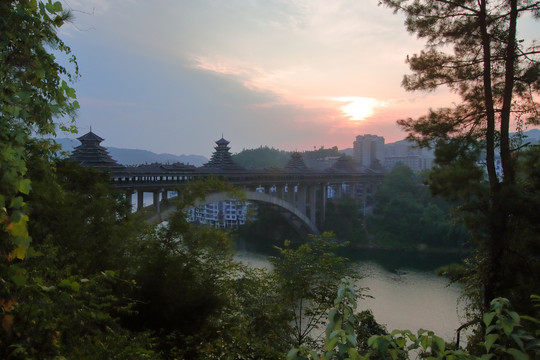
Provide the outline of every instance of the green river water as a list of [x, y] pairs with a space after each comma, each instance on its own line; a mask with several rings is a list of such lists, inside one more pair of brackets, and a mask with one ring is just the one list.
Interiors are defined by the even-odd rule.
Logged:
[[[353, 260], [354, 268], [363, 278], [358, 282], [358, 286], [370, 288], [367, 294], [373, 297], [359, 300], [359, 310], [371, 309], [377, 321], [386, 325], [388, 330], [399, 329], [407, 329], [415, 331], [421, 328], [431, 330], [448, 341], [455, 339], [455, 331], [464, 321], [461, 317], [463, 313], [463, 303], [458, 302], [461, 292], [460, 285], [448, 285], [448, 280], [434, 275], [434, 270], [438, 267], [459, 261], [459, 256], [452, 254], [434, 254], [378, 250], [367, 249], [348, 252], [346, 256]], [[255, 267], [270, 267], [266, 255], [247, 251], [237, 250], [236, 259]]]

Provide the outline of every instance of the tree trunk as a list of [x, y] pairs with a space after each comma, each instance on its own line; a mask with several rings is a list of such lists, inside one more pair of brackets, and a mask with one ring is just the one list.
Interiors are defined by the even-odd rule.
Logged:
[[479, 25], [481, 34], [483, 51], [483, 75], [484, 97], [487, 124], [486, 125], [486, 164], [491, 191], [496, 191], [499, 182], [497, 177], [495, 165], [495, 114], [492, 89], [491, 72], [491, 40], [488, 32], [487, 17], [486, 0], [482, 0], [481, 3], [479, 15]]
[[488, 207], [488, 232], [486, 242], [486, 266], [484, 276], [484, 285], [483, 304], [486, 310], [489, 309], [490, 303], [493, 298], [499, 295], [497, 283], [499, 270], [502, 265], [502, 246], [503, 246], [506, 221], [505, 217], [500, 211], [504, 208], [499, 204], [500, 198], [499, 193], [500, 189], [500, 185], [495, 166], [495, 110], [492, 87], [492, 74], [491, 70], [492, 62], [491, 36], [489, 32], [487, 21], [487, 0], [481, 0], [479, 16], [479, 25], [481, 34], [483, 50], [483, 72], [484, 100], [486, 115], [486, 164], [490, 187], [490, 193]]
[[514, 169], [511, 154], [509, 132], [509, 127], [511, 115], [511, 109], [514, 86], [516, 54], [516, 30], [518, 14], [517, 4], [517, 0], [509, 0], [510, 6], [510, 14], [505, 64], [505, 83], [503, 97], [503, 103], [501, 111], [501, 120], [500, 129], [501, 135], [500, 154], [504, 177], [503, 182], [511, 184], [514, 182]]

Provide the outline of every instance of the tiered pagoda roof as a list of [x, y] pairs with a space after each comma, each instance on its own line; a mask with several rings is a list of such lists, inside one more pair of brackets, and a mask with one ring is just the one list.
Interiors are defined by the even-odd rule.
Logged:
[[353, 160], [349, 157], [345, 155], [342, 155], [342, 156], [338, 158], [334, 165], [330, 168], [330, 171], [345, 172], [349, 173], [358, 171], [357, 170]]
[[216, 149], [207, 163], [203, 165], [203, 168], [207, 169], [229, 171], [234, 171], [245, 170], [243, 167], [237, 164], [232, 160], [232, 156], [230, 153], [230, 147], [228, 147], [229, 142], [222, 137], [222, 138], [216, 141], [217, 146], [213, 148]]
[[302, 156], [299, 152], [295, 152], [291, 154], [291, 159], [290, 159], [285, 167], [286, 170], [293, 171], [303, 171], [308, 170], [308, 168], [303, 160]]
[[98, 136], [91, 131], [77, 139], [81, 142], [81, 145], [75, 147], [73, 152], [70, 158], [78, 162], [83, 166], [105, 169], [119, 169], [124, 167], [117, 163], [109, 154], [106, 148], [105, 148], [99, 144], [105, 139]]

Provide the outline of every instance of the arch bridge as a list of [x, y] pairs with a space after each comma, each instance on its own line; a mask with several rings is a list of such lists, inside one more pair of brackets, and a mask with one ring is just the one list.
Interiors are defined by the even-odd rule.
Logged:
[[[365, 205], [368, 197], [375, 192], [384, 177], [384, 173], [367, 169], [358, 169], [350, 159], [344, 156], [338, 159], [330, 169], [318, 170], [306, 167], [300, 153], [293, 153], [286, 168], [246, 169], [234, 163], [228, 147], [229, 142], [222, 138], [216, 142], [215, 150], [209, 162], [201, 167], [179, 164], [156, 164], [133, 166], [121, 166], [109, 156], [108, 151], [99, 144], [103, 139], [90, 132], [78, 139], [82, 144], [75, 148], [71, 157], [85, 166], [90, 166], [106, 170], [110, 173], [112, 184], [117, 188], [123, 190], [130, 201], [136, 192], [136, 210], [141, 211], [144, 207], [144, 193], [153, 193], [153, 215], [151, 221], [162, 221], [167, 215], [166, 205], [170, 191], [181, 191], [181, 188], [194, 181], [216, 178], [235, 186], [243, 192], [246, 200], [270, 205], [287, 213], [291, 222], [313, 233], [318, 233], [318, 228], [324, 223], [326, 202], [330, 198], [338, 199], [346, 195]], [[210, 194], [207, 198], [208, 202], [226, 199], [224, 194]]]
[[[144, 193], [152, 193], [155, 214], [151, 221], [163, 221], [166, 217], [166, 213], [161, 212], [168, 199], [170, 192], [180, 190], [184, 186], [194, 181], [199, 181], [210, 178], [217, 178], [238, 187], [244, 195], [246, 201], [266, 204], [285, 212], [291, 217], [291, 222], [298, 228], [306, 228], [313, 233], [318, 233], [318, 227], [324, 223], [326, 202], [329, 198], [338, 199], [346, 195], [357, 200], [361, 204], [365, 204], [368, 197], [374, 193], [382, 181], [382, 174], [353, 172], [349, 173], [326, 171], [279, 171], [273, 170], [253, 171], [217, 172], [195, 169], [189, 171], [183, 170], [174, 170], [169, 166], [139, 166], [136, 171], [111, 172], [113, 185], [125, 191], [128, 200], [136, 193], [136, 209], [140, 212], [144, 207]], [[206, 203], [222, 201], [232, 198], [227, 193], [210, 194], [205, 200]], [[194, 205], [203, 205], [202, 201]]]

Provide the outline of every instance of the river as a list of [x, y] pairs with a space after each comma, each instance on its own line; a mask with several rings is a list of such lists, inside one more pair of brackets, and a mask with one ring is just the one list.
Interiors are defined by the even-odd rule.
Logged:
[[[359, 300], [359, 310], [371, 309], [377, 321], [385, 325], [389, 331], [396, 329], [407, 329], [415, 331], [421, 328], [431, 330], [448, 341], [455, 340], [455, 330], [465, 321], [461, 318], [463, 305], [457, 302], [461, 293], [461, 287], [457, 285], [448, 285], [448, 281], [434, 274], [435, 268], [459, 261], [459, 257], [454, 254], [436, 254], [368, 249], [349, 251], [345, 255], [353, 261], [355, 269], [363, 278], [358, 282], [358, 286], [368, 288], [367, 294], [373, 297]], [[270, 263], [265, 255], [245, 250], [245, 243], [243, 248], [237, 251], [236, 259], [257, 267], [269, 267]], [[152, 203], [152, 194], [144, 193], [144, 206]], [[134, 208], [136, 205], [136, 195], [133, 199]]]
[[[370, 288], [366, 293], [374, 298], [359, 299], [358, 310], [371, 309], [377, 321], [385, 325], [389, 331], [396, 329], [408, 329], [416, 332], [419, 328], [432, 330], [447, 341], [455, 340], [455, 331], [464, 321], [460, 317], [462, 305], [458, 300], [461, 293], [461, 287], [455, 284], [448, 286], [448, 281], [433, 274], [436, 268], [460, 260], [456, 255], [413, 253], [377, 250], [357, 250], [346, 254], [353, 262], [355, 270], [364, 278], [358, 281], [358, 286]], [[270, 265], [265, 255], [238, 249], [236, 259], [255, 267], [269, 267]]]

